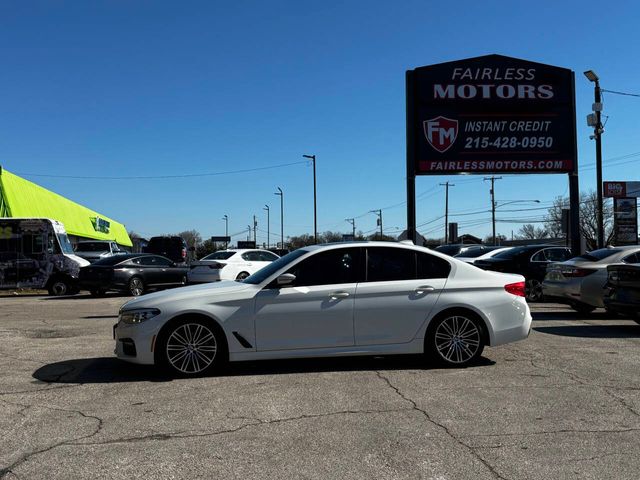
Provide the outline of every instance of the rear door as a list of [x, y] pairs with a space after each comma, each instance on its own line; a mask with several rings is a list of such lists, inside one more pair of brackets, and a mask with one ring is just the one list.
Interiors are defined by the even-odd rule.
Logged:
[[355, 345], [389, 344], [404, 343], [411, 341], [429, 316], [445, 286], [451, 265], [445, 260], [425, 252], [418, 252], [411, 249], [392, 247], [368, 247], [366, 251], [366, 281], [358, 284], [354, 311]]

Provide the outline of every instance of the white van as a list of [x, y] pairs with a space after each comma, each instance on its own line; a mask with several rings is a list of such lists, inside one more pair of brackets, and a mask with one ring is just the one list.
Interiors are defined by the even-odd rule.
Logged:
[[55, 220], [40, 218], [0, 218], [0, 289], [28, 288], [48, 290], [49, 294], [57, 296], [78, 293], [77, 281], [80, 268], [89, 264], [89, 262], [75, 255], [63, 224]]

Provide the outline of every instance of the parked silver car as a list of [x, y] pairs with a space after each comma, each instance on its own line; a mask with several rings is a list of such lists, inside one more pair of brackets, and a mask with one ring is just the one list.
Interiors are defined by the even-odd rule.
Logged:
[[112, 241], [95, 241], [80, 241], [75, 248], [75, 254], [80, 257], [93, 263], [103, 258], [128, 252], [121, 250], [116, 242]]
[[640, 263], [640, 246], [625, 246], [623, 247], [609, 247], [593, 251], [560, 263], [555, 263], [548, 266], [546, 275], [542, 285], [542, 289], [545, 299], [570, 304], [574, 310], [583, 313], [589, 313], [595, 309], [604, 307], [603, 298], [603, 289], [607, 279], [607, 266], [616, 263]]

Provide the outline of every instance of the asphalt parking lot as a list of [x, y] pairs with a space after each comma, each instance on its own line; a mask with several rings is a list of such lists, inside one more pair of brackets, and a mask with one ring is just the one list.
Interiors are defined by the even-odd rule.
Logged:
[[433, 369], [415, 357], [260, 362], [233, 365], [224, 376], [185, 380], [167, 380], [150, 368], [130, 365], [114, 359], [111, 329], [125, 296], [96, 299], [85, 296], [63, 298], [0, 296], [0, 369], [0, 478], [106, 478], [363, 478], [488, 479], [637, 478], [640, 467], [640, 325], [624, 319], [607, 319], [597, 312], [586, 319], [557, 304], [535, 305], [533, 332], [527, 341], [486, 350], [479, 365], [464, 369]]

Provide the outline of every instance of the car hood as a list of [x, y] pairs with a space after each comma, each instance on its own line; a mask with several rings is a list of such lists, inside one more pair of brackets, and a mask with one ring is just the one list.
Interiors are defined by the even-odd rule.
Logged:
[[141, 308], [155, 308], [168, 303], [180, 302], [191, 299], [196, 298], [205, 303], [210, 303], [220, 296], [226, 296], [232, 294], [237, 294], [246, 291], [252, 291], [259, 287], [252, 284], [246, 284], [234, 281], [222, 281], [220, 282], [189, 286], [160, 291], [153, 293], [144, 295], [126, 302], [121, 308], [121, 310], [127, 310]]

